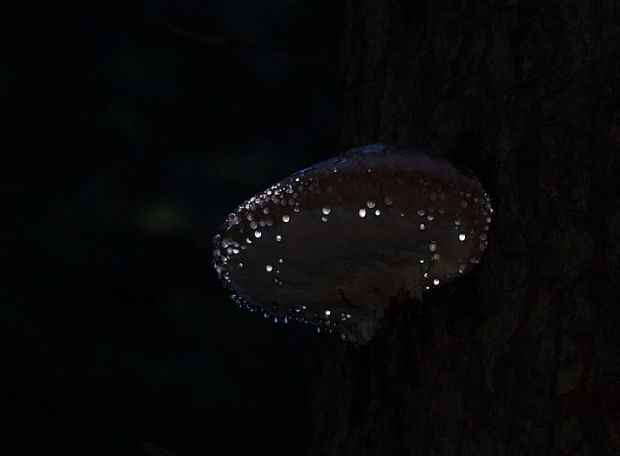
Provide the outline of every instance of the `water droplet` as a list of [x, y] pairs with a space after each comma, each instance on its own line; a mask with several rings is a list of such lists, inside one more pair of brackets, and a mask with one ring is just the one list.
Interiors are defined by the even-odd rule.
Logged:
[[485, 233], [481, 233], [479, 237], [480, 239], [484, 241], [485, 240], [487, 239], [487, 234]]
[[425, 214], [425, 210], [423, 209], [419, 209], [417, 212], [418, 215], [420, 216], [424, 216]]
[[278, 235], [275, 236], [275, 238], [277, 242], [281, 242], [282, 240], [282, 236], [278, 234]]
[[331, 208], [329, 207], [323, 207], [322, 209], [322, 213], [325, 215], [329, 215], [331, 211]]
[[257, 238], [260, 238], [262, 235], [261, 231], [258, 230], [254, 232], [254, 236]]
[[465, 241], [466, 237], [466, 235], [462, 233], [460, 235], [459, 233], [459, 237], [458, 235], [460, 241]]
[[359, 217], [364, 218], [366, 215], [366, 211], [363, 207], [361, 210], [360, 208], [358, 212], [359, 216]]
[[258, 225], [256, 221], [251, 221], [250, 223], [250, 227], [251, 229], [255, 229], [259, 226]]
[[267, 207], [266, 206], [263, 210], [263, 213], [267, 215], [268, 214], [270, 213], [270, 209]]
[[324, 216], [321, 217], [322, 222], [326, 222], [328, 221], [328, 217]]
[[429, 214], [427, 217], [427, 218], [429, 221], [433, 221], [434, 219], [435, 218], [433, 214]]
[[419, 226], [419, 228], [421, 231], [425, 230], [425, 224], [423, 223], [422, 222]]
[[454, 221], [455, 225], [460, 226], [462, 222], [461, 221], [460, 219], [457, 219]]
[[433, 284], [437, 286], [437, 284], [438, 286], [440, 282], [439, 279], [434, 279], [433, 282]]
[[368, 200], [367, 203], [367, 207], [370, 208], [374, 208], [375, 206], [375, 202], [372, 200]]
[[288, 223], [290, 220], [290, 216], [285, 214], [285, 215], [282, 216], [282, 220], [284, 223]]
[[460, 203], [460, 205], [462, 208], [466, 208], [468, 206], [468, 202], [464, 200], [463, 199]]
[[238, 264], [239, 268], [243, 268], [244, 266], [244, 264], [242, 263], [240, 263]]
[[273, 266], [268, 264], [265, 268], [267, 272], [272, 272], [273, 268]]
[[378, 209], [375, 210], [375, 215], [378, 216], [381, 214], [381, 211]]
[[432, 252], [436, 252], [438, 245], [436, 241], [430, 241], [429, 246], [429, 251]]
[[330, 316], [331, 315], [331, 311], [329, 310], [325, 310], [325, 314], [326, 316]]
[[387, 206], [389, 206], [393, 204], [393, 201], [392, 197], [388, 195], [388, 196], [385, 197], [384, 201]]
[[279, 258], [278, 262], [281, 264], [284, 262], [283, 258]]

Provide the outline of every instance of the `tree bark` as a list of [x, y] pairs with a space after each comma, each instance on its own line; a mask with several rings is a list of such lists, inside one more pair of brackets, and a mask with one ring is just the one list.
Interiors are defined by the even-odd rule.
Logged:
[[494, 200], [495, 213], [488, 250], [475, 270], [446, 287], [425, 293], [423, 305], [417, 307], [406, 299], [395, 299], [377, 338], [365, 347], [348, 347], [334, 337], [322, 340], [315, 389], [310, 396], [309, 455], [620, 455], [620, 118], [620, 4], [616, 1], [466, 1], [348, 0], [343, 48], [342, 101], [342, 149], [378, 141], [420, 147], [472, 168]]

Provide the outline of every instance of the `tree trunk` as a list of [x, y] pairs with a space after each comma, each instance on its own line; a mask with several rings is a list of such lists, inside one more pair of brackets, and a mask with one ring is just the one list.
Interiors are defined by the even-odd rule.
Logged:
[[335, 337], [322, 340], [315, 389], [310, 396], [310, 455], [595, 455], [620, 454], [620, 87], [620, 4], [616, 1], [518, 1], [348, 0], [343, 58], [342, 129], [343, 148], [380, 141], [422, 147], [472, 169], [492, 197], [496, 211], [487, 252], [475, 270], [444, 288], [427, 292], [421, 307], [397, 298], [375, 340], [363, 347], [348, 347]]

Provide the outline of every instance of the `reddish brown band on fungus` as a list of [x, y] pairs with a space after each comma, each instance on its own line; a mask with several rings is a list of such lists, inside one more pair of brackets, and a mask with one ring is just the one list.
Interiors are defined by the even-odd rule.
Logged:
[[450, 164], [411, 150], [376, 144], [351, 150], [340, 156], [313, 166], [286, 178], [240, 205], [228, 218], [214, 242], [215, 268], [226, 286], [231, 289], [238, 304], [251, 310], [260, 309], [278, 321], [296, 320], [314, 324], [329, 331], [338, 331], [343, 338], [355, 342], [363, 342], [371, 339], [383, 316], [391, 296], [404, 287], [420, 298], [424, 290], [448, 283], [469, 270], [479, 259], [486, 246], [492, 211], [488, 196], [475, 178], [465, 176]]

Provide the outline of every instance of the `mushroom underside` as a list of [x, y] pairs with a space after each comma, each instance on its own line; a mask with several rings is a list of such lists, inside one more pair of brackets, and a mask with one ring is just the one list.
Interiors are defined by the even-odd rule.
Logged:
[[[358, 208], [334, 208], [327, 222], [323, 222], [320, 214], [303, 213], [286, 226], [286, 235], [280, 235], [277, 228], [262, 229], [260, 249], [245, 248], [228, 266], [237, 295], [246, 302], [265, 309], [279, 317], [310, 319], [340, 333], [348, 340], [369, 340], [378, 326], [391, 297], [403, 288], [420, 299], [424, 290], [455, 278], [466, 270], [472, 245], [459, 240], [458, 233], [453, 223], [436, 218], [434, 229], [420, 229], [421, 217], [415, 216], [408, 220], [396, 209], [384, 208], [380, 215], [359, 216]], [[443, 239], [440, 245], [437, 238]]]

